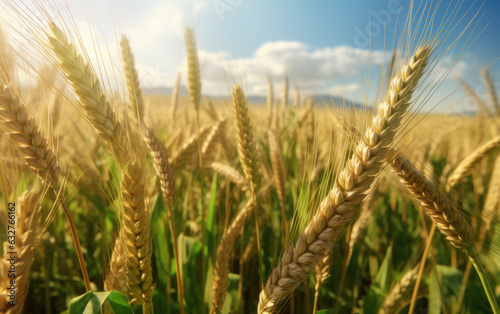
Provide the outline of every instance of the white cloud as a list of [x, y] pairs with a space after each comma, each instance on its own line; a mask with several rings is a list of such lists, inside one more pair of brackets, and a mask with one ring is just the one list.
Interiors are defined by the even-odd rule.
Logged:
[[[227, 86], [237, 82], [244, 84], [249, 94], [265, 95], [267, 91], [266, 77], [269, 76], [273, 80], [275, 89], [280, 91], [284, 75], [289, 75], [290, 85], [295, 84], [303, 91], [310, 94], [317, 93], [340, 93], [341, 82], [345, 82], [354, 77], [360, 77], [361, 67], [367, 68], [371, 58], [372, 66], [380, 65], [384, 60], [383, 51], [368, 51], [342, 45], [334, 47], [312, 48], [307, 44], [296, 41], [277, 41], [264, 43], [256, 49], [251, 57], [243, 58], [234, 58], [231, 53], [226, 51], [214, 52], [199, 50], [199, 56], [203, 82], [204, 93], [227, 93]], [[344, 86], [347, 93], [359, 91], [360, 86], [357, 82]], [[185, 58], [180, 70], [184, 72], [187, 66]]]

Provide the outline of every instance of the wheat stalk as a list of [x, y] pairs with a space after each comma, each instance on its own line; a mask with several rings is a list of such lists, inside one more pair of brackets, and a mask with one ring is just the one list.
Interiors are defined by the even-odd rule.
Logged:
[[288, 97], [289, 83], [288, 76], [285, 75], [284, 78], [283, 94], [282, 103], [281, 105], [283, 113], [285, 112], [288, 102]]
[[293, 102], [292, 106], [295, 108], [297, 108], [299, 107], [301, 103], [300, 102], [300, 95], [298, 87], [295, 85], [294, 84], [292, 91], [293, 98]]
[[270, 77], [267, 78], [268, 85], [267, 100], [266, 100], [268, 111], [268, 125], [272, 125], [273, 123], [273, 105], [274, 101], [273, 92], [273, 86], [272, 81]]
[[364, 136], [358, 143], [352, 156], [338, 176], [334, 186], [327, 197], [322, 201], [316, 213], [303, 233], [299, 235], [295, 245], [289, 246], [267, 280], [265, 288], [261, 291], [258, 308], [258, 313], [269, 313], [274, 311], [279, 301], [289, 296], [306, 278], [333, 245], [346, 226], [356, 214], [356, 210], [352, 206], [362, 201], [364, 197], [364, 193], [369, 189], [379, 171], [402, 118], [410, 105], [412, 94], [424, 72], [431, 49], [427, 46], [421, 46], [407, 64], [403, 66], [393, 80], [386, 96], [379, 108]]
[[281, 145], [278, 137], [271, 129], [268, 133], [269, 146], [271, 161], [274, 174], [274, 181], [276, 190], [280, 204], [281, 211], [282, 215], [282, 221], [286, 236], [288, 235], [288, 223], [285, 211], [286, 197], [286, 172], [283, 160], [281, 149]]

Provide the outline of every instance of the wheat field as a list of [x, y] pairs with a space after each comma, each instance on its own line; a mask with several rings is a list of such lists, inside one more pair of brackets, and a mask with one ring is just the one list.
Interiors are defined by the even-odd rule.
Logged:
[[[15, 24], [2, 20], [0, 42], [0, 243], [0, 313], [438, 313], [500, 313], [500, 130], [500, 104], [493, 77], [486, 68], [476, 70], [487, 89], [480, 95], [459, 77], [455, 86], [478, 107], [475, 113], [436, 113], [432, 97], [480, 32], [475, 26], [482, 11], [470, 12], [465, 1], [454, 2], [441, 20], [433, 16], [441, 4], [428, 1], [401, 15], [406, 30], [396, 39], [379, 81], [370, 83], [380, 92], [375, 99], [367, 99], [360, 108], [346, 98], [342, 104], [308, 95], [285, 74], [280, 81], [261, 77], [268, 90], [265, 101], [254, 101], [247, 94], [244, 76], [228, 83], [227, 93], [217, 98], [205, 95], [203, 61], [198, 53], [196, 28], [185, 27], [184, 36], [186, 65], [177, 76], [171, 94], [150, 92], [143, 88], [134, 56], [135, 47], [125, 34], [117, 36], [116, 73], [106, 73], [87, 52], [99, 48], [83, 46], [77, 31], [61, 12], [47, 13], [51, 6], [35, 0], [40, 14], [25, 11], [22, 2], [6, 0], [1, 6], [15, 18]], [[26, 37], [32, 46], [16, 51], [15, 38]], [[27, 26], [25, 30], [16, 29], [16, 23]], [[184, 93], [181, 78], [187, 81]]]

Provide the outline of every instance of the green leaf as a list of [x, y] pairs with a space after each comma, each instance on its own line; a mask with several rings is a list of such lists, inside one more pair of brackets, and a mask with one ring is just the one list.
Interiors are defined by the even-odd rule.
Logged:
[[196, 274], [199, 270], [203, 247], [200, 241], [194, 238], [185, 235], [181, 233], [178, 238], [178, 240], [180, 251], [179, 261], [182, 266], [183, 279], [185, 290], [185, 295], [186, 313], [203, 313], [202, 309], [204, 305], [202, 297], [203, 297], [203, 288], [197, 276], [192, 275]]
[[392, 269], [392, 246], [388, 248], [386, 255], [380, 268], [375, 279], [375, 283], [382, 291], [387, 292], [388, 292], [389, 286], [389, 276]]
[[388, 291], [389, 287], [389, 276], [391, 272], [392, 266], [392, 245], [388, 250], [382, 263], [376, 275], [373, 283], [370, 290], [364, 300], [363, 305], [363, 309], [365, 314], [372, 313], [377, 313], [377, 309], [379, 308], [383, 301]]
[[[92, 292], [88, 292], [80, 296], [76, 297], [70, 301], [69, 309], [69, 313], [72, 314], [91, 313], [93, 312], [86, 312], [87, 308], [87, 306], [89, 303], [91, 299], [93, 293]], [[99, 312], [99, 307], [98, 307], [96, 312]]]
[[442, 299], [441, 288], [439, 284], [438, 277], [437, 273], [433, 270], [431, 276], [430, 274], [428, 297], [428, 313], [431, 314], [440, 314], [441, 312], [441, 305]]
[[166, 211], [166, 206], [165, 204], [162, 196], [158, 196], [154, 204], [152, 212], [150, 218], [150, 224], [151, 236], [154, 237], [157, 231], [159, 224], [162, 220], [162, 219], [165, 215]]
[[334, 310], [332, 309], [325, 309], [323, 310], [318, 311], [315, 313], [320, 314], [334, 314]]
[[107, 291], [105, 292], [88, 292], [71, 300], [69, 307], [69, 314], [87, 314], [100, 313], [104, 303], [107, 302], [112, 309], [113, 313], [126, 314], [134, 314], [125, 296], [119, 292], [115, 291]]
[[206, 264], [206, 273], [205, 282], [204, 299], [205, 307], [210, 308], [211, 304], [212, 292], [213, 272], [214, 264], [214, 259], [216, 255], [217, 243], [217, 239], [215, 233], [215, 217], [216, 211], [217, 189], [217, 174], [214, 174], [210, 191], [210, 198], [207, 215], [205, 241], [204, 251]]
[[132, 310], [129, 304], [127, 299], [124, 295], [119, 292], [115, 291], [111, 291], [109, 292], [104, 292], [94, 293], [97, 295], [103, 294], [103, 297], [106, 293], [105, 301], [107, 301], [111, 307], [114, 313], [120, 314], [123, 313], [125, 314], [132, 313]]

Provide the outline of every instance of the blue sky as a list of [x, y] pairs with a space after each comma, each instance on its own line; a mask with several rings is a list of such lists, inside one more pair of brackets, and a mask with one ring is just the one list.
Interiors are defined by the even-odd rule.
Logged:
[[[224, 97], [228, 93], [229, 87], [235, 83], [243, 84], [248, 94], [266, 95], [266, 76], [272, 77], [277, 90], [281, 87], [282, 78], [286, 73], [290, 78], [290, 82], [297, 85], [302, 94], [317, 94], [343, 96], [358, 101], [372, 101], [378, 92], [377, 85], [380, 80], [380, 71], [383, 65], [387, 66], [395, 30], [398, 35], [404, 25], [410, 5], [410, 0], [354, 0], [350, 1], [330, 0], [300, 1], [266, 0], [108, 0], [104, 1], [84, 1], [96, 25], [100, 22], [111, 55], [117, 54], [119, 33], [126, 33], [130, 40], [144, 89], [161, 86], [170, 87], [174, 84], [177, 72], [181, 71], [185, 82], [185, 54], [183, 30], [186, 26], [193, 27], [197, 38], [203, 81], [203, 93]], [[449, 104], [461, 101], [460, 110], [474, 109], [474, 105], [464, 100], [459, 92], [447, 98], [458, 86], [455, 76], [460, 76], [468, 81], [478, 75], [482, 66], [488, 66], [500, 57], [500, 0], [477, 1], [466, 0], [459, 16], [471, 8], [464, 20], [469, 20], [479, 10], [480, 19], [472, 36], [477, 40], [464, 55], [451, 74], [442, 84], [434, 102], [445, 99], [439, 108], [443, 109]], [[86, 26], [88, 16], [82, 10], [82, 0], [67, 0], [84, 45], [88, 47], [93, 45]], [[500, 91], [500, 62], [495, 62], [490, 70], [495, 84]], [[485, 93], [480, 76], [470, 84], [479, 93]], [[446, 13], [447, 0], [443, 2], [435, 15], [439, 22]], [[414, 6], [435, 4], [438, 0], [428, 1], [416, 1]], [[52, 1], [61, 6], [65, 0], [36, 1], [43, 3]], [[369, 25], [371, 34], [371, 51], [367, 41]], [[368, 69], [370, 69], [370, 91], [366, 91], [368, 79]], [[455, 58], [459, 52], [457, 48], [450, 56]], [[449, 38], [453, 38], [459, 33], [455, 30]], [[463, 29], [465, 23], [460, 23], [459, 30]]]

